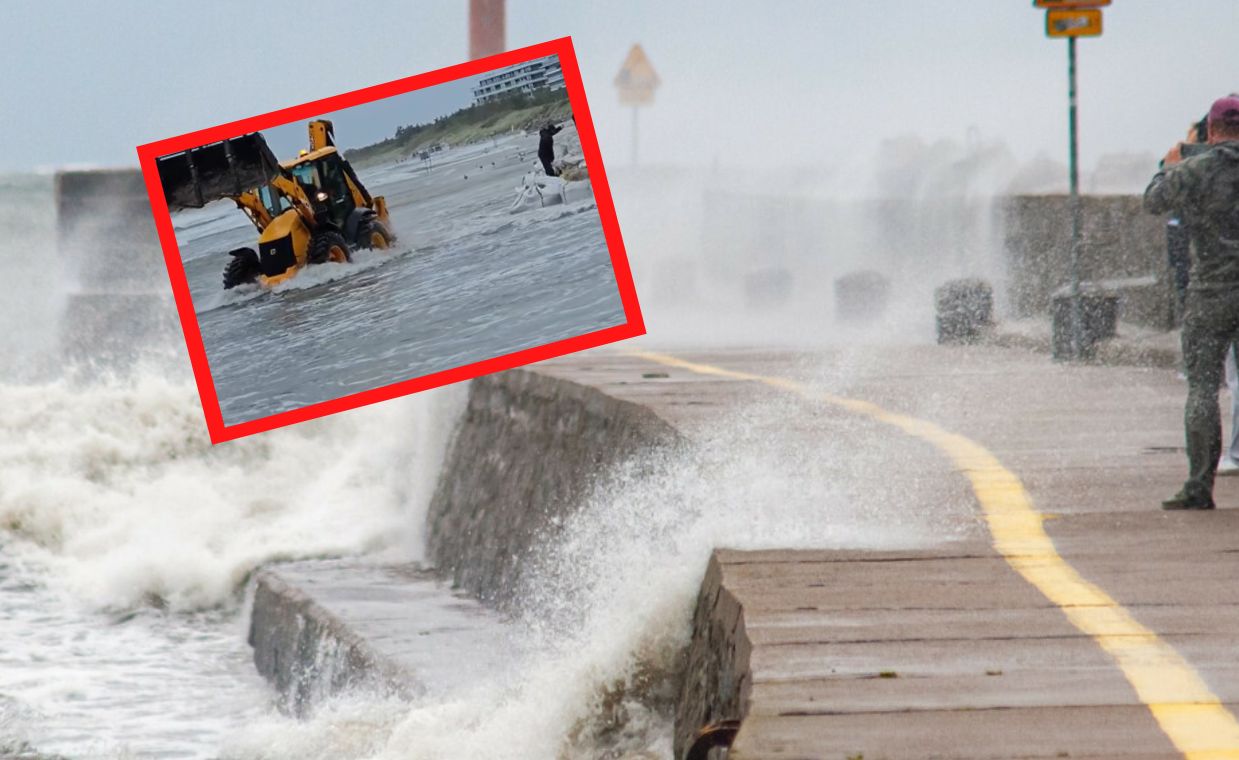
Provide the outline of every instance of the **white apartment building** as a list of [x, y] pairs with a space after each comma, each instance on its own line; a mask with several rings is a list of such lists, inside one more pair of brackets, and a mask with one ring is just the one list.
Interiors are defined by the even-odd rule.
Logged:
[[473, 89], [475, 104], [481, 104], [518, 91], [529, 95], [539, 89], [561, 89], [565, 86], [562, 70], [557, 56], [553, 55], [525, 62], [493, 72], [481, 78]]

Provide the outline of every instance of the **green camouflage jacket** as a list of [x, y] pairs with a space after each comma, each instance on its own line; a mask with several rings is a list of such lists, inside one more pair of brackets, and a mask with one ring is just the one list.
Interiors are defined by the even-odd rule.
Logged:
[[1239, 288], [1239, 140], [1216, 144], [1211, 149], [1158, 172], [1153, 178], [1144, 194], [1144, 207], [1151, 213], [1175, 212], [1187, 228], [1192, 238], [1192, 261], [1190, 287], [1194, 289], [1222, 289]]

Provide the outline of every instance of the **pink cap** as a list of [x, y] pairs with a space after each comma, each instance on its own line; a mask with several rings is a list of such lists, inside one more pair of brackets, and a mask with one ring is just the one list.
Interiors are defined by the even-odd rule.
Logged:
[[1239, 125], [1239, 96], [1231, 95], [1217, 100], [1212, 106], [1208, 115], [1208, 123], [1211, 125], [1215, 123], [1224, 123], [1230, 125]]

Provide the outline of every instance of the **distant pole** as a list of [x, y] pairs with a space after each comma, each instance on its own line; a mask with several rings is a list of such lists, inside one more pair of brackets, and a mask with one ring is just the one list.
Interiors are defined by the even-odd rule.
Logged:
[[639, 121], [638, 110], [640, 106], [651, 103], [656, 89], [661, 84], [658, 77], [640, 45], [634, 44], [615, 78], [614, 82], [618, 90], [620, 104], [632, 106], [632, 166], [637, 166], [639, 159]]
[[505, 32], [505, 0], [469, 0], [469, 53], [471, 60], [501, 53], [506, 49]]
[[1081, 358], [1083, 343], [1083, 320], [1080, 284], [1080, 256], [1082, 227], [1081, 206], [1079, 195], [1078, 166], [1076, 56], [1076, 37], [1068, 37], [1069, 113], [1069, 164], [1070, 206], [1072, 233], [1070, 252], [1071, 315], [1072, 331], [1072, 355], [1077, 358]]
[[635, 167], [638, 163], [638, 149], [639, 145], [638, 132], [638, 114], [639, 108], [634, 105], [632, 109], [632, 165]]

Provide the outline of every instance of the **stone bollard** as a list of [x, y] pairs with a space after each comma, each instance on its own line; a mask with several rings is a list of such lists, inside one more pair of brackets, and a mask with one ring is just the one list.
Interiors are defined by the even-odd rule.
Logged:
[[1119, 296], [1090, 284], [1082, 284], [1080, 296], [1081, 302], [1081, 343], [1078, 357], [1073, 350], [1072, 339], [1072, 298], [1068, 287], [1064, 287], [1054, 292], [1051, 299], [1051, 352], [1054, 360], [1089, 359], [1095, 355], [1096, 345], [1099, 341], [1117, 336]]
[[146, 349], [167, 345], [176, 332], [177, 323], [164, 263], [141, 173], [135, 169], [62, 171], [55, 176], [54, 192], [57, 215], [57, 246], [66, 276], [65, 309], [59, 326], [62, 357], [73, 362], [100, 362], [114, 370], [130, 363]]
[[782, 306], [790, 299], [793, 287], [793, 276], [789, 270], [778, 267], [770, 267], [749, 272], [744, 279], [746, 304], [752, 309], [767, 309]]
[[993, 322], [993, 288], [985, 281], [977, 278], [964, 278], [948, 281], [934, 290], [937, 344], [974, 343]]
[[866, 270], [847, 274], [835, 280], [834, 287], [836, 316], [839, 321], [871, 321], [879, 318], [885, 313], [889, 299], [890, 284], [888, 278], [876, 271]]

